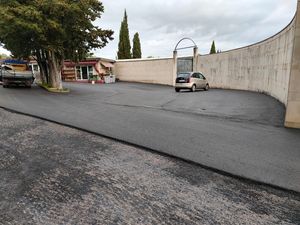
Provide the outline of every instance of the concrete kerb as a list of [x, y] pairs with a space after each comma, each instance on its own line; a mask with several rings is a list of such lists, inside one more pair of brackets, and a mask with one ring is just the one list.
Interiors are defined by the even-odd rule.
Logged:
[[188, 159], [179, 157], [171, 154], [166, 153], [158, 149], [154, 149], [128, 141], [103, 134], [86, 129], [80, 127], [65, 123], [60, 122], [43, 117], [34, 115], [33, 114], [21, 112], [16, 110], [1, 106], [0, 107], [0, 108], [9, 112], [31, 117], [49, 122], [81, 131], [85, 132], [115, 141], [143, 150], [166, 157], [168, 157], [195, 165], [199, 166], [204, 169], [206, 169], [225, 176], [231, 177], [251, 185], [261, 185], [270, 187], [278, 190], [287, 191], [293, 194], [300, 195], [300, 192], [281, 187], [280, 186], [269, 183], [259, 181], [249, 178], [242, 176], [237, 175], [224, 171], [211, 167], [198, 163]]
[[64, 89], [60, 90], [56, 88], [52, 88], [48, 87], [47, 86], [40, 83], [36, 83], [37, 85], [38, 86], [48, 91], [49, 92], [56, 93], [60, 94], [59, 93], [65, 94], [63, 93], [68, 93], [71, 91], [68, 89]]

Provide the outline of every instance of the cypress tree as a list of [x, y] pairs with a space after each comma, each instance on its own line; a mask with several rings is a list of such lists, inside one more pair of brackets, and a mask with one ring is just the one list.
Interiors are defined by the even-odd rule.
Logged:
[[123, 22], [122, 20], [119, 37], [118, 53], [118, 59], [128, 59], [132, 58], [131, 55], [131, 48], [129, 36], [128, 21], [127, 13], [125, 9], [124, 15]]
[[139, 35], [138, 33], [135, 33], [133, 40], [132, 58], [142, 58], [141, 46], [140, 42]]
[[215, 41], [213, 41], [211, 47], [210, 54], [215, 54], [216, 52]]

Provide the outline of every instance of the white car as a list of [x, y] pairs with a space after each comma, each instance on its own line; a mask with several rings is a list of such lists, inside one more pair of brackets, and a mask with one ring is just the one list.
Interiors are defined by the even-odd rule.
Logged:
[[175, 91], [178, 92], [182, 89], [188, 89], [192, 91], [193, 92], [197, 89], [203, 89], [206, 91], [210, 90], [209, 89], [209, 84], [206, 79], [204, 75], [199, 72], [186, 72], [184, 73], [179, 73], [176, 79], [175, 87]]

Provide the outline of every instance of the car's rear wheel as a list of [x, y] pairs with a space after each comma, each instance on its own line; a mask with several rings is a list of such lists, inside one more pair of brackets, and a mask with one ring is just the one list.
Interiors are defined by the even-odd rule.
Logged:
[[204, 90], [207, 91], [209, 90], [209, 84], [206, 84], [206, 86]]
[[181, 90], [179, 88], [175, 88], [175, 91], [178, 92]]
[[191, 92], [195, 92], [196, 90], [196, 85], [194, 84], [191, 88]]

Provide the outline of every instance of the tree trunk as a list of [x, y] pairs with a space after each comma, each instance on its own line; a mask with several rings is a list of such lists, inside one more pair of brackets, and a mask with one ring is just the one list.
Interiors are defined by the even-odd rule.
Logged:
[[63, 60], [58, 59], [57, 55], [52, 51], [48, 51], [47, 54], [48, 63], [49, 67], [49, 85], [54, 88], [56, 88], [60, 90], [63, 89], [62, 85], [61, 72], [63, 64]]
[[40, 79], [43, 84], [48, 84], [49, 80], [49, 76], [48, 73], [49, 75], [48, 65], [47, 67], [46, 57], [43, 51], [39, 50], [36, 52], [37, 62], [38, 63], [40, 70]]

